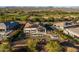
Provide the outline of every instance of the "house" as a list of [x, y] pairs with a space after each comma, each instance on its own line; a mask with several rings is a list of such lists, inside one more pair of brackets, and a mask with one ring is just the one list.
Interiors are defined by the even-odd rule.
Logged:
[[64, 30], [65, 28], [76, 27], [74, 26], [79, 26], [79, 23], [75, 23], [71, 21], [67, 21], [63, 22], [56, 22], [53, 24], [57, 29]]
[[53, 26], [60, 30], [63, 30], [64, 28], [64, 22], [55, 22], [54, 21]]
[[75, 38], [79, 38], [79, 23], [77, 22], [75, 23], [71, 21], [72, 22], [59, 22], [54, 24], [55, 27], [59, 30], [63, 30], [63, 34], [64, 33], [71, 36]]
[[20, 24], [17, 22], [3, 22], [5, 23], [0, 23], [0, 37], [4, 37], [11, 33], [12, 32], [20, 27]]
[[46, 34], [46, 28], [42, 26], [39, 25], [41, 24], [33, 23], [26, 23], [25, 27], [24, 28], [24, 32], [28, 38], [30, 36], [36, 37], [37, 36], [42, 36]]
[[72, 27], [74, 28], [70, 27], [72, 28], [66, 28], [63, 32], [66, 34], [71, 36], [75, 38], [79, 38], [79, 27], [74, 27], [76, 28]]

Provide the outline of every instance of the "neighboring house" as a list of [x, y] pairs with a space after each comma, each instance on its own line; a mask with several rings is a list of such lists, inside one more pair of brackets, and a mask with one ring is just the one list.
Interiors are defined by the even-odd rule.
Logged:
[[57, 22], [53, 24], [57, 29], [64, 30], [65, 28], [76, 27], [74, 26], [79, 26], [79, 23], [75, 23], [71, 21], [67, 22], [69, 21], [64, 21], [66, 22]]
[[53, 23], [53, 25], [54, 26], [58, 29], [60, 30], [64, 30], [64, 22], [57, 22]]
[[28, 38], [28, 36], [31, 36], [35, 37], [38, 36], [42, 36], [46, 34], [46, 29], [42, 26], [38, 25], [40, 24], [37, 24], [33, 23], [35, 24], [27, 23], [26, 24], [24, 28], [24, 32]]
[[78, 38], [79, 38], [79, 23], [77, 22], [78, 23], [70, 22], [57, 22], [59, 23], [55, 23], [54, 25], [57, 29], [62, 30], [64, 31], [62, 32], [73, 37]]
[[68, 28], [63, 31], [64, 33], [71, 36], [75, 38], [79, 38], [79, 27], [74, 27], [76, 28], [72, 27], [74, 28]]
[[3, 22], [5, 23], [0, 23], [0, 37], [4, 37], [11, 33], [14, 29], [15, 30], [20, 27], [20, 24], [16, 22]]

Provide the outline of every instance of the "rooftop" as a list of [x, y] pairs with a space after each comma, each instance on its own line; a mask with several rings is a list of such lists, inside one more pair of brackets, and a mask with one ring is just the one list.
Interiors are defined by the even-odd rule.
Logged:
[[42, 26], [38, 23], [26, 23], [25, 28], [24, 26], [25, 31], [26, 29], [29, 30], [37, 30], [41, 32], [43, 32], [47, 29], [46, 28]]
[[39, 24], [35, 23], [29, 23], [29, 22], [25, 24], [25, 28], [35, 28], [39, 27]]
[[11, 28], [17, 26], [15, 25], [19, 25], [19, 23], [17, 22], [3, 22], [5, 23], [0, 23], [0, 28]]
[[75, 22], [71, 21], [67, 22], [69, 21], [66, 21], [62, 22], [55, 22], [53, 23], [54, 25], [64, 27], [68, 27], [79, 26], [79, 22]]
[[57, 26], [64, 26], [64, 23], [66, 22], [54, 22], [53, 24]]

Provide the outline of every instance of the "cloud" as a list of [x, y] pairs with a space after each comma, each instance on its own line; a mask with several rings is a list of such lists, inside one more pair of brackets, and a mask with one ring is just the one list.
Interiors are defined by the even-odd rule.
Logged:
[[79, 2], [78, 4], [79, 1], [77, 0], [1, 0], [0, 2], [0, 6], [79, 6]]

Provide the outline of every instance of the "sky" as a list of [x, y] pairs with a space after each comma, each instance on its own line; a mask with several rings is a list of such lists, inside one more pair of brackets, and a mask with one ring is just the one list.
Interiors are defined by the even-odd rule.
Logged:
[[0, 0], [0, 6], [79, 6], [79, 0]]

